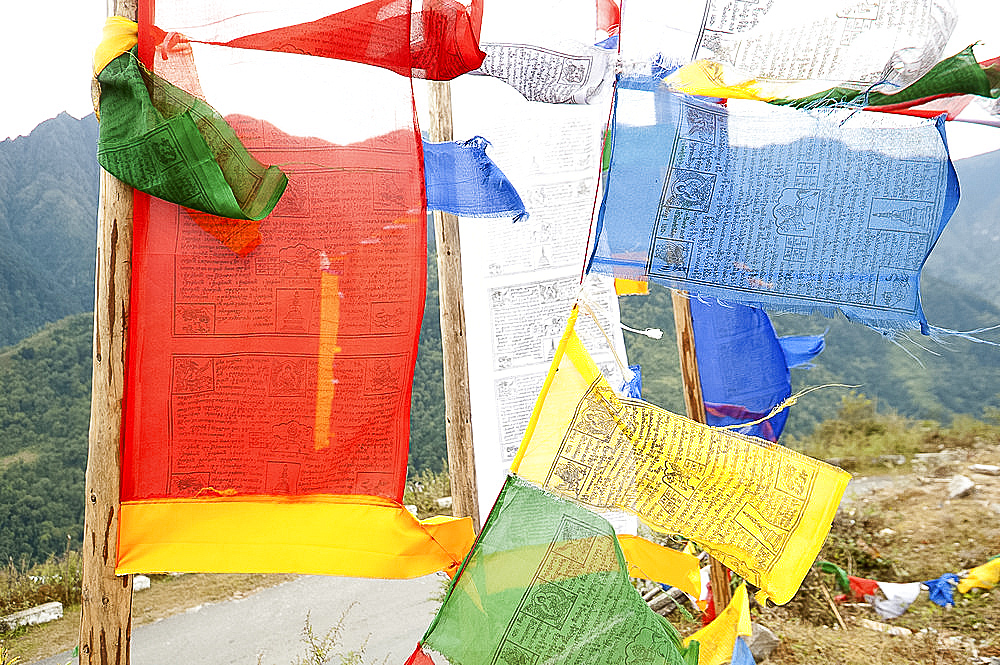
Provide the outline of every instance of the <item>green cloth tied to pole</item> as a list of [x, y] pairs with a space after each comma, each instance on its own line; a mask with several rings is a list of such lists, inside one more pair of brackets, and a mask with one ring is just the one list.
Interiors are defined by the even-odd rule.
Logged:
[[97, 76], [101, 87], [98, 162], [107, 171], [135, 188], [158, 198], [196, 210], [227, 218], [258, 221], [269, 215], [287, 186], [287, 178], [278, 167], [263, 165], [250, 154], [224, 119], [207, 103], [162, 79], [140, 65], [133, 48], [111, 61]]

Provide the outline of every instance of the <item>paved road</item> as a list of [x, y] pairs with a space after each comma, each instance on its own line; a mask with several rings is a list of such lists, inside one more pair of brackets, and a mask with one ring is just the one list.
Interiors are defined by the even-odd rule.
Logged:
[[[307, 576], [264, 590], [242, 599], [205, 605], [132, 630], [131, 665], [256, 665], [260, 656], [261, 665], [290, 665], [297, 657], [306, 655], [301, 634], [308, 613], [315, 632], [322, 634], [335, 625], [345, 610], [353, 604], [344, 623], [344, 640], [338, 651], [356, 650], [368, 639], [365, 662], [403, 665], [432, 619], [438, 604], [430, 598], [440, 595], [444, 576], [431, 575], [413, 580], [373, 580], [353, 578]], [[64, 665], [72, 656], [68, 652], [37, 662], [37, 665]]]

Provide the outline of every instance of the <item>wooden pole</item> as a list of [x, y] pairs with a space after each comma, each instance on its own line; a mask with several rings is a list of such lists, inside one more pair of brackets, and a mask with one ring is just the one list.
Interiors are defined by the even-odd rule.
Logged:
[[[468, 363], [462, 280], [461, 249], [458, 218], [451, 214], [434, 210], [434, 220], [439, 286], [440, 323], [442, 342], [447, 447], [454, 516], [471, 516], [475, 530], [479, 532], [480, 524], [471, 422], [471, 403], [469, 390]], [[429, 80], [430, 140], [434, 142], [453, 141], [450, 83]]]
[[[684, 389], [685, 404], [688, 418], [703, 424], [707, 422], [695, 348], [695, 344], [689, 300], [683, 292], [671, 290], [672, 302], [678, 349]], [[728, 572], [724, 565], [713, 557], [709, 557], [709, 572], [716, 612], [721, 612], [729, 603], [731, 599]]]
[[[120, 439], [124, 388], [125, 346], [128, 322], [131, 273], [133, 189], [102, 170], [100, 176], [93, 347], [92, 401], [85, 486], [85, 520], [82, 553], [82, 616], [80, 633], [79, 664], [84, 665], [128, 665], [130, 658], [132, 576], [115, 576], [120, 498]], [[136, 0], [115, 0], [114, 14], [137, 20]]]

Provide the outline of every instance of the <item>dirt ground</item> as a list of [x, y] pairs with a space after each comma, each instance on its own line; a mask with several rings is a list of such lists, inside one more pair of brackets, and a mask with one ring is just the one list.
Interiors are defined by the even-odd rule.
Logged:
[[[1000, 465], [1000, 446], [985, 443], [971, 449], [949, 450], [908, 460], [900, 465], [890, 459], [881, 468], [870, 466], [854, 476], [819, 559], [835, 563], [852, 575], [882, 582], [921, 582], [981, 565], [1000, 552], [1000, 477], [970, 471], [971, 464]], [[812, 569], [795, 598], [784, 607], [753, 608], [754, 620], [774, 632], [781, 641], [766, 662], [776, 665], [824, 664], [867, 665], [911, 663], [1000, 665], [1000, 589], [955, 595], [955, 607], [943, 608], [931, 602], [925, 590], [900, 618], [882, 620], [867, 602], [830, 602], [840, 594], [833, 576]], [[949, 498], [949, 482], [960, 473], [976, 483], [972, 492], [960, 498]], [[667, 616], [686, 635], [700, 627], [700, 622], [688, 621], [676, 611]], [[909, 635], [890, 635], [865, 626], [866, 621], [908, 629]]]

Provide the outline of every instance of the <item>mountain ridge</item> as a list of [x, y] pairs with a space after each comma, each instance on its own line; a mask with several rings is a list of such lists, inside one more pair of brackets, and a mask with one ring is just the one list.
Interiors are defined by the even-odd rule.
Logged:
[[38, 125], [29, 135], [0, 142], [0, 346], [12, 344], [40, 329], [44, 324], [93, 308], [94, 273], [99, 169], [96, 160], [97, 122], [93, 115], [77, 120], [65, 112]]

